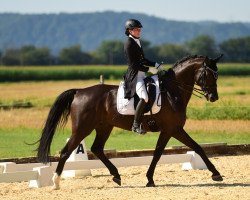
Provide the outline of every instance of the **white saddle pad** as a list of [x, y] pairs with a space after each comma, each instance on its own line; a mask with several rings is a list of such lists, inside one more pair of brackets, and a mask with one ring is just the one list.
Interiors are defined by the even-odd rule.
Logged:
[[[133, 115], [135, 114], [134, 103], [134, 98], [132, 98], [129, 100], [124, 98], [124, 83], [122, 80], [121, 83], [120, 83], [117, 95], [117, 109], [120, 114], [127, 115]], [[152, 107], [152, 113], [155, 114], [159, 112], [161, 108], [161, 96], [159, 86], [159, 82], [157, 74], [151, 77], [154, 79], [156, 87], [156, 98], [154, 103]], [[145, 113], [145, 115], [150, 115], [150, 110], [149, 112]]]

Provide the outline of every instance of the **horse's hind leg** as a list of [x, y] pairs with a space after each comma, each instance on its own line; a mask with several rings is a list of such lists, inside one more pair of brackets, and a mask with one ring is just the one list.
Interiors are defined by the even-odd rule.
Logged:
[[217, 171], [215, 167], [211, 162], [206, 155], [204, 151], [199, 144], [196, 143], [186, 132], [183, 128], [181, 128], [172, 136], [184, 144], [192, 149], [202, 158], [205, 163], [207, 167], [212, 173], [212, 179], [215, 181], [222, 181], [223, 179], [219, 172]]
[[153, 159], [148, 170], [146, 175], [148, 180], [147, 187], [154, 187], [155, 185], [153, 178], [154, 172], [157, 164], [164, 150], [164, 149], [170, 138], [170, 136], [166, 133], [168, 132], [161, 132], [157, 142], [157, 144], [154, 152]]
[[96, 129], [96, 137], [93, 144], [91, 148], [91, 150], [104, 164], [108, 169], [111, 175], [113, 175], [113, 181], [119, 185], [121, 185], [121, 180], [120, 175], [117, 169], [109, 160], [104, 153], [104, 146], [107, 140], [108, 139], [113, 128], [113, 126], [107, 125], [103, 125], [97, 128]]
[[56, 172], [53, 177], [53, 181], [54, 185], [53, 184], [53, 189], [59, 189], [60, 177], [62, 173], [66, 160], [68, 159], [71, 154], [85, 137], [91, 133], [93, 129], [90, 129], [86, 130], [78, 130], [75, 132], [73, 132], [73, 133], [69, 140], [66, 144], [62, 150], [60, 154], [60, 158], [56, 169]]

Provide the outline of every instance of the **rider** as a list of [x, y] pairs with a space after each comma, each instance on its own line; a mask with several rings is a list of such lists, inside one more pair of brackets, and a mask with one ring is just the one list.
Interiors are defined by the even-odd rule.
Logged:
[[128, 69], [124, 77], [125, 83], [125, 98], [129, 99], [135, 96], [135, 92], [139, 96], [140, 100], [136, 108], [133, 125], [132, 126], [132, 131], [137, 133], [142, 134], [146, 133], [146, 131], [142, 129], [141, 124], [142, 117], [144, 113], [145, 106], [148, 101], [148, 96], [144, 82], [144, 78], [146, 77], [145, 72], [150, 72], [156, 74], [158, 70], [162, 70], [161, 65], [155, 62], [150, 61], [144, 57], [143, 50], [139, 39], [140, 39], [142, 25], [139, 20], [133, 19], [128, 19], [125, 24], [125, 33], [128, 37], [128, 39], [124, 46], [124, 50], [128, 63]]

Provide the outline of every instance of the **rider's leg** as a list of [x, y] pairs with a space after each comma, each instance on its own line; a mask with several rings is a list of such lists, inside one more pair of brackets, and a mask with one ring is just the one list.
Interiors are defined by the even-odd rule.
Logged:
[[140, 100], [136, 108], [134, 119], [133, 125], [132, 127], [132, 131], [136, 132], [140, 134], [142, 134], [146, 133], [146, 131], [142, 129], [141, 125], [142, 117], [143, 117], [144, 111], [145, 106], [148, 101], [148, 96], [145, 85], [143, 79], [142, 81], [138, 81], [136, 85], [136, 92], [140, 99]]
[[146, 103], [144, 99], [140, 99], [140, 100], [136, 108], [134, 119], [133, 125], [132, 127], [132, 131], [137, 133], [142, 134], [146, 133], [146, 131], [142, 129], [141, 124], [142, 117], [144, 112], [144, 110]]
[[143, 100], [147, 103], [149, 99], [148, 96], [148, 95], [144, 81], [144, 79], [139, 79], [138, 77], [136, 87], [136, 92], [140, 99], [145, 99]]

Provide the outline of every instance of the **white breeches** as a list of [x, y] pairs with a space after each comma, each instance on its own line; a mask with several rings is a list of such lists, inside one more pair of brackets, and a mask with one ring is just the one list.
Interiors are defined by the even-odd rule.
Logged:
[[140, 99], [141, 98], [145, 100], [145, 102], [148, 102], [148, 96], [144, 82], [145, 74], [144, 72], [139, 71], [137, 76], [136, 91], [136, 92]]

